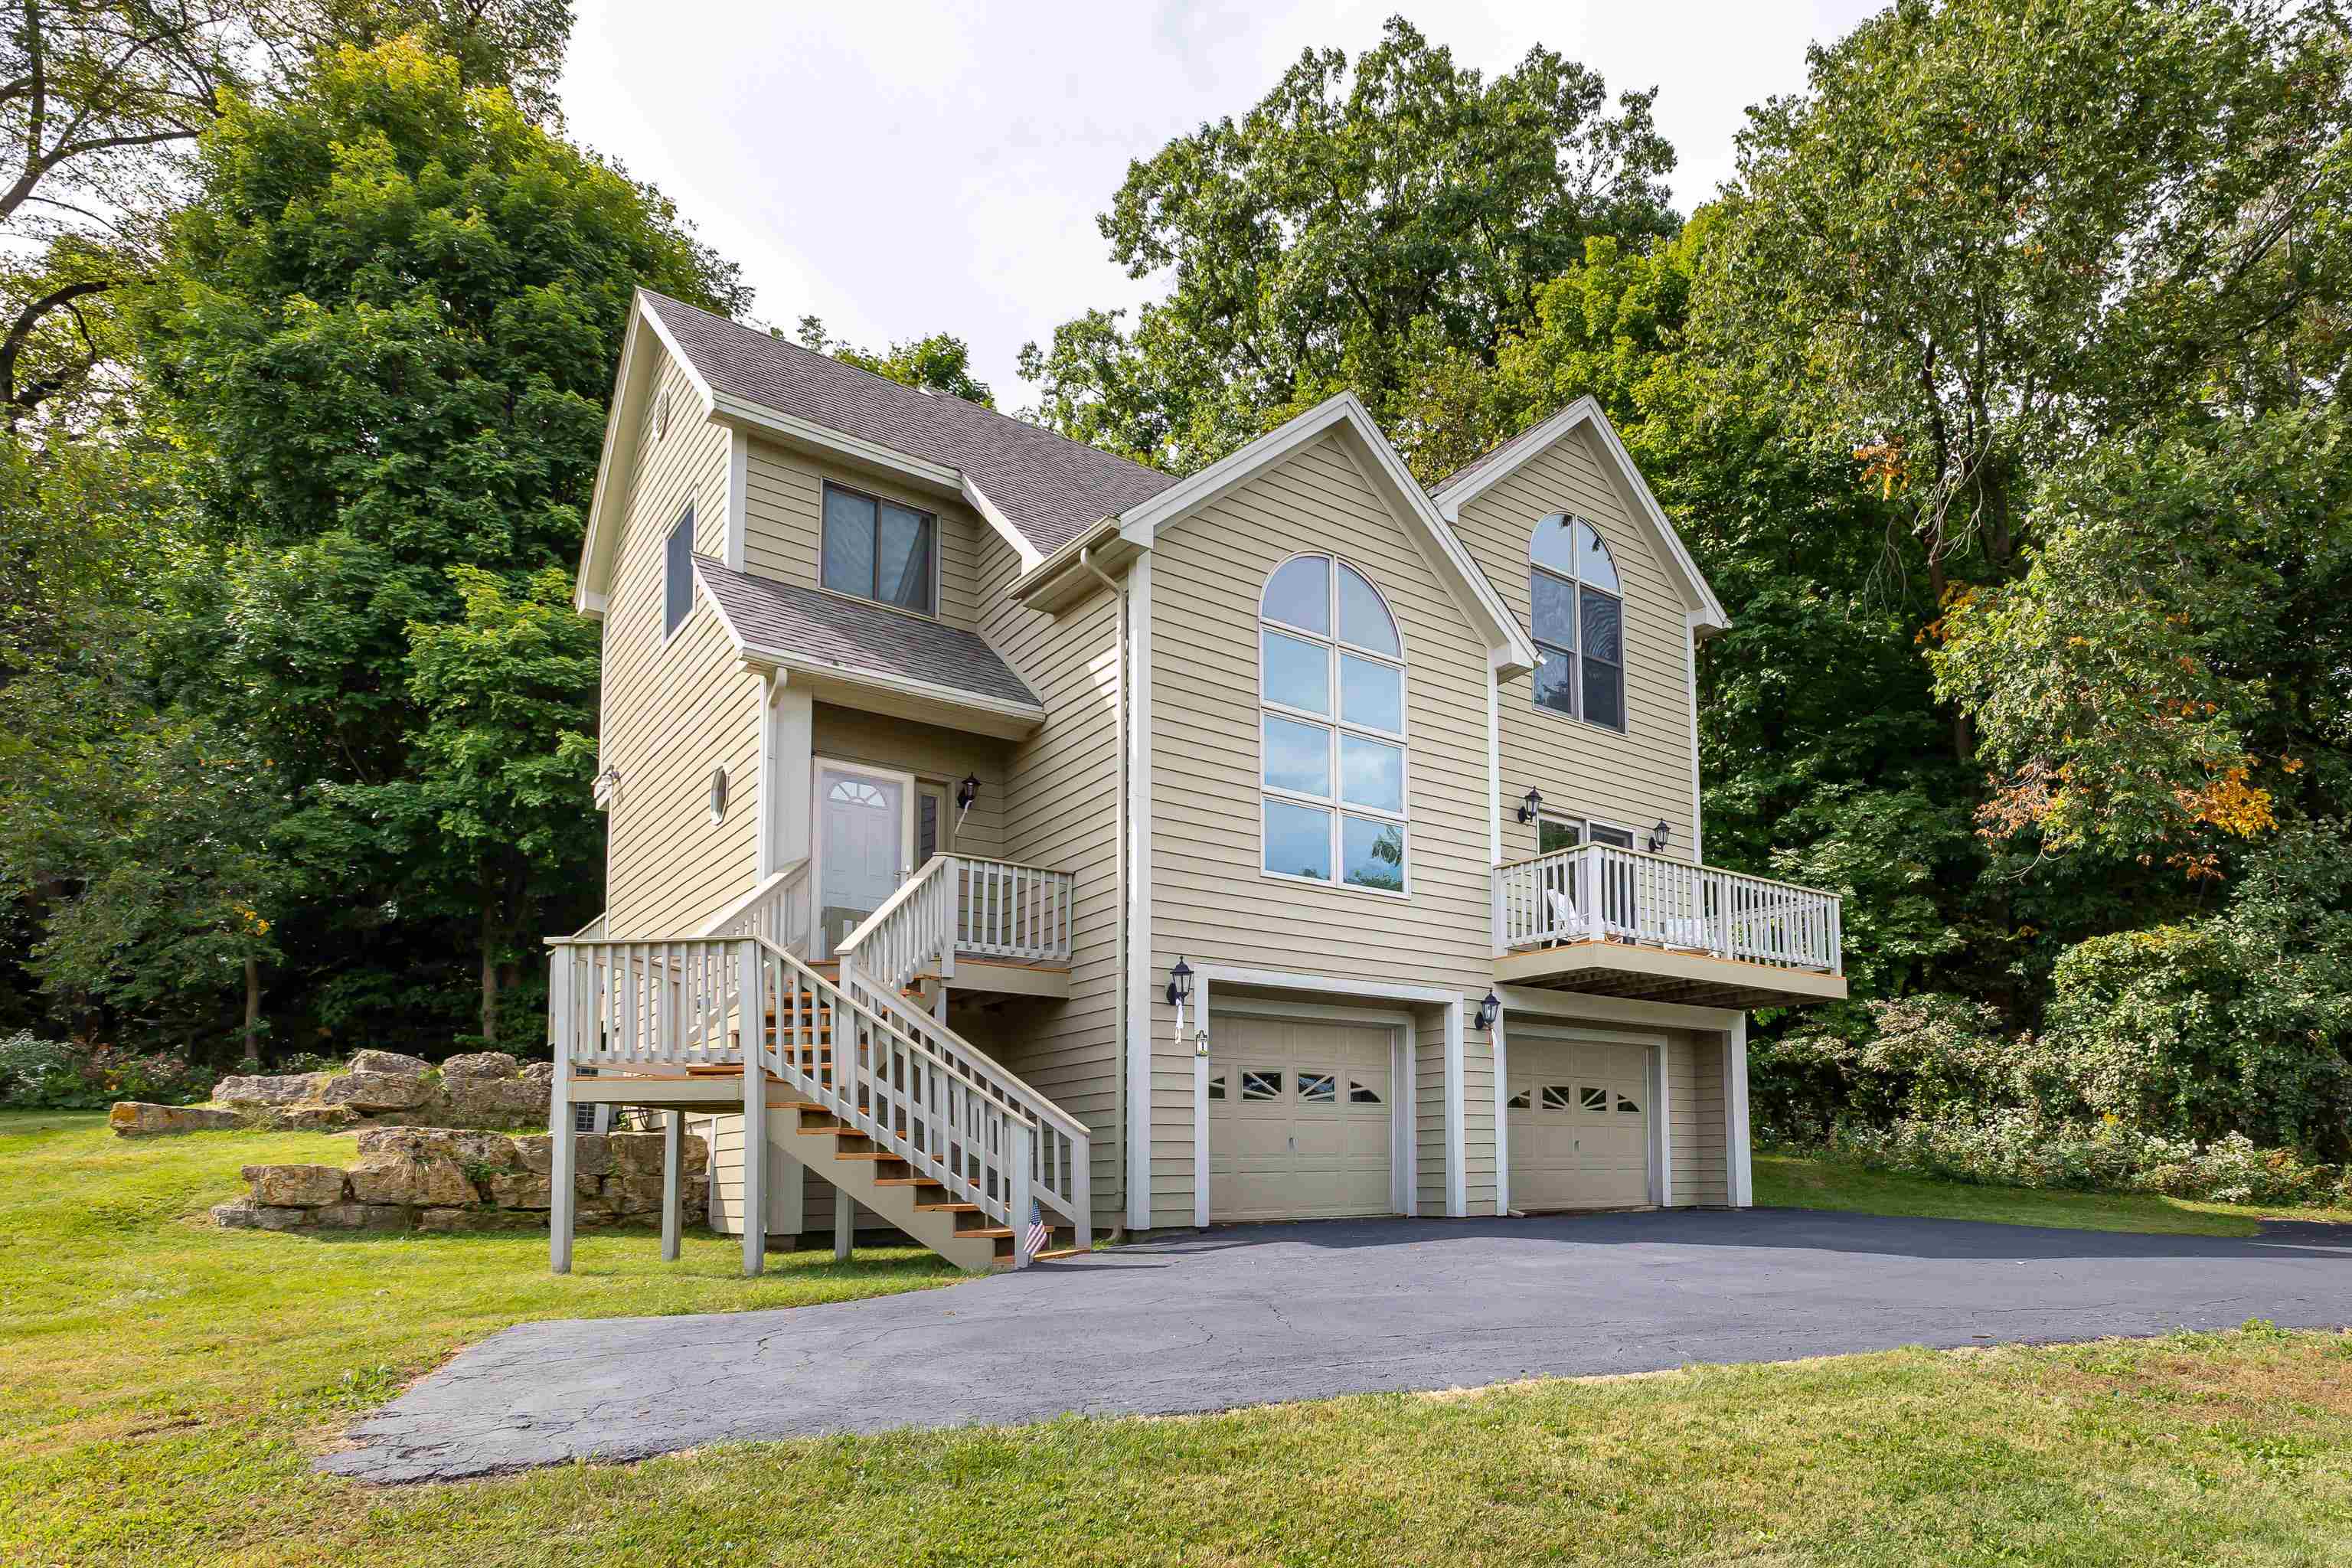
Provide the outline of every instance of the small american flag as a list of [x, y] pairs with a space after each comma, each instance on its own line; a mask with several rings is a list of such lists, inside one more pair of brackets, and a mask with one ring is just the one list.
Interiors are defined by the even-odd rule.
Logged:
[[1024, 1240], [1024, 1252], [1032, 1257], [1049, 1248], [1052, 1237], [1052, 1227], [1042, 1219], [1038, 1205], [1033, 1200], [1029, 1222]]

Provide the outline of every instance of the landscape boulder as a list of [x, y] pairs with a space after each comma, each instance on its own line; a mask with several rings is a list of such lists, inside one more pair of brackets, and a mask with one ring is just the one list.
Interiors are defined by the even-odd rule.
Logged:
[[441, 1067], [445, 1081], [450, 1083], [480, 1079], [510, 1080], [520, 1078], [520, 1063], [509, 1053], [488, 1051], [450, 1057]]
[[417, 1158], [403, 1152], [389, 1152], [363, 1157], [348, 1173], [351, 1194], [355, 1201], [369, 1204], [413, 1205], [464, 1205], [478, 1202], [478, 1194], [465, 1171], [453, 1160], [436, 1157]]
[[362, 1156], [397, 1154], [415, 1160], [442, 1159], [469, 1165], [503, 1169], [520, 1168], [521, 1158], [513, 1140], [499, 1132], [478, 1130], [429, 1127], [385, 1127], [366, 1129], [358, 1134], [357, 1148]]
[[210, 1213], [215, 1223], [226, 1228], [252, 1228], [275, 1231], [295, 1230], [312, 1223], [313, 1211], [307, 1208], [257, 1205], [249, 1199], [238, 1199], [215, 1206]]
[[400, 1053], [373, 1049], [363, 1049], [353, 1053], [350, 1065], [353, 1073], [372, 1073], [398, 1077], [420, 1076], [432, 1071], [432, 1064], [422, 1058]]
[[341, 1202], [344, 1192], [345, 1177], [342, 1169], [331, 1165], [301, 1163], [294, 1164], [258, 1164], [243, 1166], [241, 1175], [253, 1185], [252, 1198], [256, 1204], [274, 1206], [313, 1207]]
[[329, 1079], [320, 1092], [320, 1100], [329, 1106], [342, 1105], [362, 1113], [406, 1110], [424, 1104], [432, 1090], [423, 1073], [399, 1074], [356, 1070]]
[[206, 1106], [173, 1106], [123, 1100], [111, 1106], [108, 1124], [118, 1136], [137, 1137], [173, 1134], [198, 1131], [239, 1129], [247, 1125], [246, 1120], [237, 1110]]
[[309, 1100], [327, 1080], [328, 1075], [321, 1073], [234, 1076], [221, 1079], [215, 1087], [213, 1098], [216, 1103], [234, 1107], [275, 1108]]

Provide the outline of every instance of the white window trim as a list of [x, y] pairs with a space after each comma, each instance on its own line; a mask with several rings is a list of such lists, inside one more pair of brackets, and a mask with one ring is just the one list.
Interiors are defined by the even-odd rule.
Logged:
[[[1256, 722], [1260, 808], [1259, 879], [1327, 890], [1406, 901], [1412, 898], [1414, 831], [1411, 822], [1412, 758], [1408, 650], [1402, 625], [1391, 604], [1370, 574], [1331, 551], [1297, 551], [1269, 569], [1260, 583], [1258, 629], [1259, 714]], [[1267, 804], [1276, 800], [1328, 813], [1332, 876], [1328, 880], [1265, 868]], [[1328, 756], [1332, 794], [1321, 796], [1265, 783], [1265, 718], [1269, 714], [1328, 731]], [[1320, 714], [1275, 701], [1268, 696], [1264, 638], [1268, 630], [1316, 646], [1327, 654], [1327, 691], [1331, 711]], [[1349, 815], [1369, 821], [1393, 824], [1404, 832], [1402, 889], [1371, 888], [1345, 879], [1345, 821]], [[1344, 801], [1341, 737], [1351, 734], [1368, 742], [1394, 747], [1400, 753], [1402, 812]], [[1301, 559], [1322, 559], [1330, 564], [1327, 576], [1330, 631], [1321, 634], [1265, 613], [1265, 590], [1281, 571]], [[1341, 656], [1349, 655], [1397, 670], [1402, 729], [1394, 731], [1341, 718]], [[1397, 656], [1345, 639], [1339, 634], [1339, 568], [1344, 565], [1372, 589], [1398, 639]]]
[[[820, 590], [852, 602], [897, 612], [936, 623], [943, 620], [943, 519], [935, 506], [923, 506], [900, 495], [886, 494], [877, 489], [866, 489], [828, 478], [821, 478], [818, 517], [819, 555], [815, 584]], [[877, 502], [878, 529], [878, 504], [887, 503], [919, 514], [929, 521], [931, 532], [930, 609], [927, 610], [889, 603], [873, 595], [855, 594], [831, 586], [824, 580], [826, 545], [826, 513], [824, 502], [824, 492], [837, 489], [853, 496]]]
[[[703, 596], [698, 574], [694, 565], [696, 531], [698, 527], [698, 497], [689, 496], [661, 537], [662, 561], [662, 597], [660, 614], [665, 624], [656, 652], [663, 651], [688, 628]], [[674, 626], [667, 622], [668, 567], [668, 542], [681, 525], [688, 530], [687, 574], [689, 602]]]
[[[1567, 713], [1540, 700], [1531, 681], [1530, 704], [1538, 712], [1559, 720], [1583, 724], [1620, 736], [1631, 734], [1630, 650], [1627, 634], [1627, 604], [1622, 574], [1617, 571], [1614, 555], [1600, 525], [1579, 512], [1564, 510], [1538, 518], [1537, 526], [1557, 516], [1569, 523], [1573, 542], [1573, 524], [1587, 526], [1601, 542], [1612, 573], [1619, 577], [1620, 588], [1614, 593], [1587, 583], [1579, 572], [1564, 573], [1535, 560], [1532, 531], [1528, 550], [1530, 589], [1529, 637], [1539, 656], [1551, 657], [1563, 652], [1575, 662], [1570, 689], [1574, 710]], [[1588, 590], [1613, 600], [1619, 607], [1620, 658], [1615, 663], [1621, 677], [1621, 724], [1608, 725], [1587, 718], [1584, 705], [1581, 595]], [[1546, 642], [1534, 631], [1533, 579], [1539, 573], [1570, 586], [1574, 605], [1577, 647], [1563, 651], [1557, 643]]]

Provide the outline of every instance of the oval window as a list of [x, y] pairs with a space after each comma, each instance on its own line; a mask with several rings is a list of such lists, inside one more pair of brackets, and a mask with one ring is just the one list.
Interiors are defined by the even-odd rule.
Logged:
[[710, 820], [714, 826], [723, 823], [727, 814], [729, 800], [729, 777], [724, 766], [713, 770], [709, 788], [709, 805]]

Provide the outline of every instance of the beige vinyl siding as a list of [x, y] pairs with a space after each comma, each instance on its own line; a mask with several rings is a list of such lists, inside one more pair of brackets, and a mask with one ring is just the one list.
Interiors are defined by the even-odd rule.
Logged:
[[1433, 1217], [1446, 1215], [1448, 1152], [1445, 1130], [1445, 1058], [1443, 1015], [1424, 1008], [1416, 1015], [1414, 1129], [1416, 1206], [1418, 1216]]
[[1696, 1205], [1701, 1181], [1701, 1109], [1696, 1078], [1696, 1048], [1692, 1035], [1679, 1030], [1669, 1037], [1665, 1047], [1671, 1170], [1671, 1195], [1676, 1207]]
[[[656, 371], [656, 395], [668, 395], [673, 411], [666, 436], [655, 442], [649, 424], [643, 431], [604, 623], [601, 763], [618, 770], [622, 782], [607, 818], [607, 931], [616, 938], [692, 934], [754, 882], [759, 812], [760, 714], [758, 680], [740, 669], [713, 607], [700, 594], [674, 635], [665, 637], [665, 542], [688, 504], [695, 506], [697, 548], [709, 553], [724, 548], [728, 431], [698, 417], [699, 400], [681, 371], [666, 358]], [[730, 804], [724, 822], [711, 824], [709, 807], [710, 773], [721, 765], [728, 770]]]
[[[1153, 973], [1163, 973], [1177, 957], [1337, 977], [1448, 986], [1475, 1000], [1491, 980], [1486, 765], [1486, 646], [1403, 525], [1366, 479], [1345, 436], [1320, 438], [1158, 536], [1152, 560]], [[1267, 878], [1261, 873], [1258, 600], [1266, 574], [1291, 554], [1331, 551], [1363, 572], [1387, 597], [1406, 647], [1409, 898]], [[1164, 1007], [1156, 1007], [1153, 1128], [1154, 1225], [1190, 1224], [1192, 1198], [1192, 1099], [1189, 1053], [1179, 1054]], [[1469, 1203], [1492, 1208], [1491, 1133]], [[1443, 1028], [1422, 1030], [1423, 1061], [1443, 1066]], [[1442, 1140], [1433, 1160], [1423, 1151], [1423, 1175], [1444, 1181]], [[1444, 1110], [1442, 1093], [1424, 1099], [1423, 1112]]]
[[1652, 826], [1663, 819], [1674, 827], [1670, 856], [1691, 858], [1696, 814], [1685, 606], [1662, 540], [1634, 511], [1615, 476], [1615, 467], [1588, 426], [1580, 426], [1464, 507], [1455, 531], [1522, 626], [1532, 631], [1528, 551], [1535, 523], [1553, 512], [1569, 511], [1592, 521], [1604, 537], [1623, 587], [1627, 731], [1622, 734], [1535, 706], [1531, 677], [1517, 678], [1499, 692], [1503, 854], [1507, 861], [1537, 853], [1537, 829], [1510, 810], [1531, 785], [1540, 788], [1548, 811], [1605, 821], [1634, 830], [1638, 847]]
[[[1494, 1109], [1494, 1062], [1490, 1036], [1468, 1026], [1471, 1020], [1465, 1017], [1464, 1061], [1464, 1113], [1466, 1211], [1469, 1215], [1492, 1215], [1496, 1212], [1496, 1142]], [[1442, 1019], [1439, 1026], [1442, 1047]]]
[[1693, 1035], [1693, 1101], [1697, 1125], [1696, 1148], [1697, 1164], [1689, 1197], [1676, 1200], [1704, 1205], [1728, 1205], [1727, 1141], [1725, 1123], [1724, 1068], [1725, 1047], [1722, 1036], [1708, 1031]]
[[821, 584], [823, 487], [828, 481], [933, 514], [938, 520], [940, 619], [961, 629], [976, 630], [980, 620], [979, 552], [982, 536], [995, 542], [994, 531], [961, 503], [809, 455], [775, 442], [751, 437], [746, 452], [745, 566], [751, 573], [812, 588]]
[[1120, 1205], [1118, 1103], [1118, 932], [1121, 920], [1118, 830], [1120, 684], [1118, 599], [1108, 588], [1054, 616], [1021, 606], [1004, 595], [1022, 570], [1019, 556], [991, 529], [979, 535], [982, 620], [977, 629], [1038, 697], [1050, 715], [1044, 728], [1000, 752], [1002, 817], [997, 830], [1003, 858], [1074, 873], [1071, 992], [1067, 1001], [1012, 1002], [987, 1049], [1063, 1110], [1088, 1123], [1092, 1137], [1091, 1186], [1097, 1225], [1117, 1224]]
[[[857, 763], [915, 774], [917, 780], [946, 786], [946, 816], [940, 825], [942, 847], [974, 856], [1002, 858], [1005, 808], [1004, 742], [911, 721], [819, 702], [813, 709], [813, 749], [820, 766], [828, 762]], [[980, 795], [960, 826], [956, 822], [955, 784], [969, 774], [980, 779]]]

